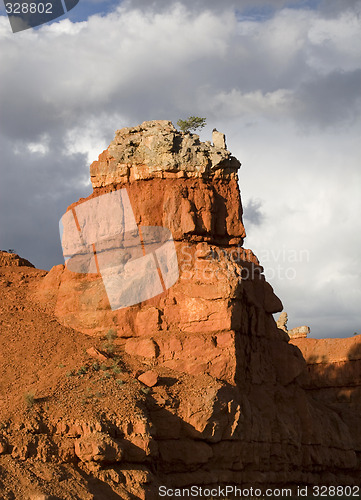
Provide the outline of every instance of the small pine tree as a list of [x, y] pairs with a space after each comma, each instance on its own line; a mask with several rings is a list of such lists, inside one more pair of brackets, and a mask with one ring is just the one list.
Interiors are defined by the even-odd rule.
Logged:
[[206, 118], [203, 118], [194, 116], [190, 116], [188, 119], [184, 120], [178, 119], [177, 124], [181, 131], [186, 133], [188, 132], [195, 131], [202, 128], [206, 125]]

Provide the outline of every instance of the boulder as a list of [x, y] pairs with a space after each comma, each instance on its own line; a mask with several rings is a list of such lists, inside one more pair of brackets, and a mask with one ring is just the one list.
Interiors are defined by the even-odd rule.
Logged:
[[138, 380], [148, 387], [153, 387], [157, 384], [159, 379], [158, 375], [155, 371], [151, 370], [149, 370], [145, 372], [138, 376]]
[[75, 455], [83, 462], [91, 462], [89, 461], [112, 463], [121, 461], [124, 451], [124, 447], [118, 442], [105, 433], [96, 433], [90, 434], [80, 438], [75, 441]]

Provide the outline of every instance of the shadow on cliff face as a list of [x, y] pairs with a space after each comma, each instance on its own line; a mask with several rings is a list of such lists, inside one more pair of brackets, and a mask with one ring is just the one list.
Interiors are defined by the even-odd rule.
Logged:
[[[68, 443], [71, 448], [71, 466], [66, 449], [60, 455], [76, 479], [76, 486], [71, 485], [73, 494], [79, 483], [98, 498], [112, 498], [109, 487], [115, 492], [113, 498], [131, 498], [132, 491], [123, 478], [129, 476], [129, 483], [154, 492], [158, 484], [168, 484], [172, 487], [231, 484], [244, 485], [333, 484], [349, 484], [358, 478], [359, 470], [355, 461], [356, 433], [360, 427], [359, 418], [355, 412], [340, 404], [332, 406], [331, 387], [327, 387], [327, 403], [322, 402], [322, 386], [305, 391], [299, 383], [306, 366], [299, 350], [288, 343], [285, 333], [278, 332], [271, 314], [261, 312], [278, 306], [268, 286], [259, 278], [243, 283], [236, 295], [237, 310], [233, 317], [236, 331], [237, 385], [232, 385], [221, 378], [218, 364], [218, 378], [201, 372], [186, 374], [170, 369], [167, 373], [158, 357], [141, 359], [139, 350], [130, 357], [135, 363], [125, 384], [118, 386], [112, 378], [100, 382], [96, 373], [89, 369], [87, 374], [69, 378], [64, 375], [66, 369], [91, 363], [84, 350], [93, 345], [95, 341], [63, 327], [52, 317], [48, 317], [21, 298], [22, 288], [17, 284], [7, 298], [9, 312], [1, 318], [14, 322], [3, 326], [4, 383], [12, 372], [7, 358], [17, 367], [23, 367], [24, 352], [34, 352], [32, 359], [36, 374], [42, 377], [43, 385], [34, 409], [39, 405], [53, 421], [52, 412], [59, 411], [56, 407], [65, 395], [60, 416], [65, 425], [72, 418], [79, 419], [83, 412], [78, 399], [88, 385], [96, 380], [96, 387], [105, 392], [101, 399], [93, 398], [85, 422], [92, 422], [91, 415], [99, 403], [99, 417], [101, 422], [115, 413], [120, 417], [115, 426], [121, 429], [126, 419], [133, 416], [134, 424], [141, 425], [140, 429], [124, 433], [124, 455], [114, 456], [112, 450], [118, 441], [113, 424], [102, 427], [101, 444], [94, 429], [91, 433], [95, 451], [90, 456], [97, 455], [99, 446], [109, 450], [103, 460], [88, 458], [88, 439], [83, 430], [74, 435], [66, 430], [58, 434], [56, 446]], [[36, 456], [22, 458], [26, 438], [38, 444], [53, 438], [56, 432], [49, 428], [30, 433], [24, 428], [21, 436], [3, 432], [8, 442], [7, 449], [0, 457], [0, 466], [8, 465], [13, 477], [20, 477], [24, 468], [36, 460], [44, 470], [43, 457], [50, 462], [52, 446], [38, 446]], [[159, 383], [143, 398], [142, 386], [134, 379], [139, 367], [157, 369]], [[4, 288], [18, 274], [18, 282], [34, 273], [34, 281], [40, 272], [28, 269], [21, 272], [4, 273]], [[206, 356], [203, 342], [197, 350], [187, 351], [187, 355], [195, 355], [195, 363], [185, 368], [194, 370]], [[213, 363], [230, 363], [234, 356], [233, 351], [218, 351]], [[346, 363], [359, 356], [359, 343], [347, 352]], [[158, 342], [161, 337], [171, 338], [172, 332], [168, 331], [153, 337]], [[24, 384], [25, 374], [29, 375], [29, 363], [27, 370], [17, 368]], [[142, 399], [142, 409], [130, 409]], [[215, 335], [207, 332], [202, 338], [213, 339]], [[12, 307], [15, 302], [19, 309], [15, 317]], [[127, 496], [118, 493], [121, 488], [127, 488]], [[339, 373], [346, 372], [346, 367], [339, 365]], [[19, 446], [18, 454], [13, 453], [13, 445]], [[15, 352], [21, 353], [21, 360], [13, 356]], [[84, 470], [88, 463], [95, 469]], [[13, 474], [15, 465], [19, 468], [17, 475]], [[69, 367], [58, 368], [65, 361]], [[29, 451], [36, 452], [29, 441]], [[14, 344], [14, 351], [5, 350]], [[42, 398], [53, 395], [50, 401]], [[104, 497], [99, 493], [103, 487]], [[160, 498], [155, 495], [146, 498]]]
[[[175, 489], [194, 485], [206, 485], [212, 487], [227, 484], [236, 484], [244, 487], [268, 487], [287, 486], [294, 489], [301, 484], [351, 484], [358, 474], [354, 455], [349, 448], [349, 443], [345, 443], [345, 450], [337, 450], [340, 434], [348, 431], [331, 408], [327, 409], [322, 403], [308, 399], [302, 389], [290, 386], [274, 388], [274, 394], [263, 384], [256, 384], [240, 391], [238, 387], [223, 383], [221, 387], [213, 392], [206, 387], [187, 402], [174, 400], [175, 407], [172, 411], [160, 405], [156, 397], [151, 395], [146, 398], [157, 446], [157, 454], [153, 456], [150, 467], [158, 483]], [[337, 431], [337, 436], [332, 436], [333, 429]], [[318, 432], [324, 426], [325, 433]], [[355, 442], [352, 449], [358, 449]]]
[[361, 335], [353, 337], [341, 339], [300, 339], [294, 341], [304, 355], [307, 363], [307, 375], [302, 377], [302, 385], [307, 392], [316, 401], [333, 410], [346, 425], [353, 441], [353, 448], [357, 454], [360, 467], [361, 457], [361, 435], [360, 431], [361, 425]]
[[[94, 499], [101, 500], [123, 500], [123, 496], [114, 492], [113, 488], [105, 481], [95, 478], [93, 474], [90, 474], [78, 468], [78, 473], [84, 481], [90, 494], [92, 494]], [[130, 500], [137, 500], [137, 496], [127, 492], [127, 498]], [[53, 497], [53, 500], [62, 500], [57, 497]]]
[[[324, 391], [319, 394], [325, 396], [324, 401], [328, 400], [334, 402], [347, 403], [351, 406], [356, 403], [360, 403], [359, 398], [352, 397], [356, 395], [360, 396], [361, 382], [361, 336], [342, 339], [317, 339], [314, 352], [312, 352], [312, 345], [307, 348], [307, 342], [312, 342], [316, 339], [305, 339], [295, 343], [304, 354], [308, 367], [308, 377], [302, 382], [305, 388], [312, 391]], [[322, 353], [323, 348], [325, 352]]]

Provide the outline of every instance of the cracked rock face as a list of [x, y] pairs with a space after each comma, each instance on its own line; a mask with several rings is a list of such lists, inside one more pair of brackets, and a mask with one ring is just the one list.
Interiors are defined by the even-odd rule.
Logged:
[[214, 139], [215, 144], [200, 142], [198, 135], [177, 131], [170, 121], [147, 121], [138, 126], [118, 130], [108, 149], [101, 154], [98, 160], [91, 165], [90, 170], [93, 188], [97, 188], [134, 180], [149, 179], [157, 177], [192, 178], [198, 177], [235, 178], [240, 165], [239, 161], [225, 148], [225, 141], [218, 138], [219, 133]]
[[[169, 121], [145, 122], [137, 127], [120, 129], [108, 148], [90, 168], [94, 188], [92, 195], [73, 204], [67, 211], [77, 210], [88, 200], [92, 201], [103, 195], [122, 189], [126, 190], [133, 212], [135, 222], [144, 235], [144, 228], [148, 226], [160, 226], [171, 231], [178, 257], [179, 279], [166, 295], [162, 294], [154, 300], [154, 307], [148, 310], [147, 304], [140, 304], [130, 308], [111, 312], [100, 275], [71, 273], [71, 269], [54, 268], [44, 282], [44, 290], [56, 300], [55, 312], [63, 323], [86, 333], [98, 334], [116, 325], [119, 336], [132, 337], [135, 331], [148, 330], [142, 316], [149, 318], [145, 322], [157, 331], [168, 330], [175, 327], [185, 332], [196, 331], [200, 333], [222, 329], [222, 325], [231, 325], [234, 321], [229, 301], [233, 299], [241, 270], [232, 261], [244, 261], [257, 267], [259, 263], [251, 251], [242, 247], [245, 232], [242, 220], [242, 207], [236, 174], [240, 164], [226, 148], [224, 134], [214, 131], [212, 137], [215, 144], [199, 142], [199, 137], [193, 134], [178, 132]], [[272, 310], [280, 310], [281, 304], [262, 279], [257, 287], [263, 287], [262, 298], [267, 295]], [[106, 227], [108, 214], [104, 212], [100, 217], [98, 209], [96, 216], [101, 227]], [[232, 379], [235, 369], [225, 369], [222, 362], [219, 371]], [[214, 291], [223, 285], [225, 291], [214, 300]], [[192, 297], [197, 283], [200, 296]], [[52, 290], [54, 283], [60, 284], [55, 295]], [[210, 345], [210, 360], [215, 358]]]

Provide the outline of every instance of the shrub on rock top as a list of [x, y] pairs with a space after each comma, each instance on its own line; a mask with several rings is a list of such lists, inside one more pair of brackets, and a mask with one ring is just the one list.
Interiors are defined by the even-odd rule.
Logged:
[[206, 118], [203, 118], [194, 116], [190, 116], [188, 119], [184, 120], [178, 119], [177, 124], [181, 131], [186, 133], [188, 132], [195, 131], [199, 129], [204, 127], [206, 124]]

